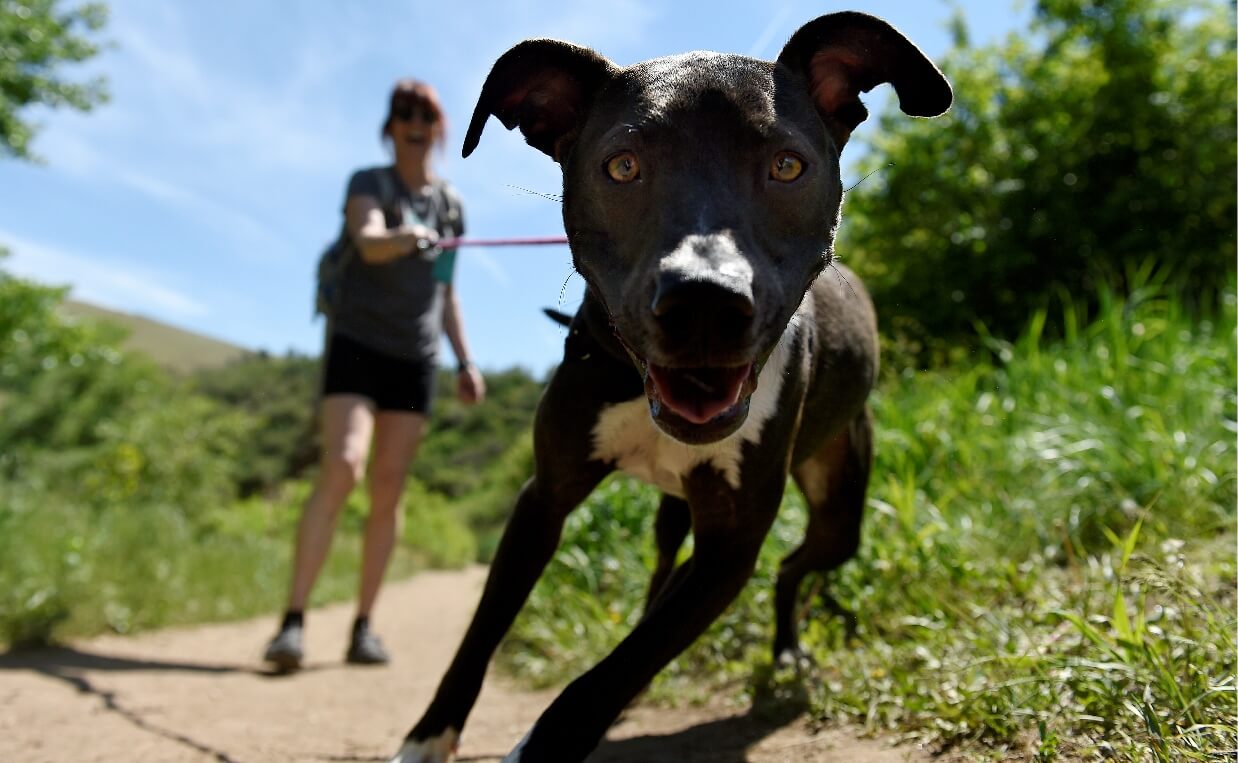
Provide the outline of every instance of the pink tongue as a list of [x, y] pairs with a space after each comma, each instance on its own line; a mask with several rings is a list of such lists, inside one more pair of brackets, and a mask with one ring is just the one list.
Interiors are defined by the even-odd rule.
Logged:
[[649, 368], [649, 376], [656, 394], [665, 406], [689, 423], [704, 424], [732, 407], [739, 401], [740, 391], [751, 370], [751, 363], [741, 367], [726, 369], [707, 369], [702, 372], [686, 369], [671, 370], [651, 364]]

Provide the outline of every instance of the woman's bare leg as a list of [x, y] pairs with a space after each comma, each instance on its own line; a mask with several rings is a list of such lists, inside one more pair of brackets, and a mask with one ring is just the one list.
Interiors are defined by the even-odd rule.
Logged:
[[369, 472], [369, 484], [371, 507], [365, 529], [358, 606], [358, 617], [368, 617], [376, 599], [392, 551], [399, 535], [400, 517], [400, 500], [407, 473], [426, 429], [426, 418], [423, 414], [388, 411], [381, 411], [376, 414], [373, 439], [373, 454]]
[[369, 399], [358, 395], [334, 394], [325, 397], [321, 405], [322, 427], [322, 448], [319, 473], [313, 490], [304, 507], [296, 535], [292, 580], [288, 602], [288, 611], [303, 611], [314, 583], [320, 572], [330, 547], [340, 510], [352, 489], [364, 474], [366, 460], [375, 426], [375, 416]]

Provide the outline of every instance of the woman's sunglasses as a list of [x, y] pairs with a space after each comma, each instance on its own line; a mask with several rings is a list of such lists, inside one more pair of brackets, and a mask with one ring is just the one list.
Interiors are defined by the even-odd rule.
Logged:
[[391, 113], [393, 118], [403, 121], [410, 121], [416, 116], [420, 116], [421, 119], [428, 124], [434, 124], [438, 119], [438, 113], [426, 107], [407, 103], [398, 103], [392, 106]]

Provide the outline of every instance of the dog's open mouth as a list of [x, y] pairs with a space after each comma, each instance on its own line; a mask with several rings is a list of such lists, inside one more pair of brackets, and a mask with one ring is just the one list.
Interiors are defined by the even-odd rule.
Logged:
[[716, 367], [672, 368], [650, 363], [646, 365], [644, 383], [652, 417], [659, 426], [677, 438], [686, 442], [702, 443], [718, 440], [734, 432], [746, 419], [750, 398], [757, 385], [756, 366], [750, 362], [740, 366]]
[[735, 432], [746, 420], [752, 396], [757, 389], [759, 376], [763, 363], [759, 360], [740, 364], [691, 367], [673, 367], [650, 362], [636, 352], [616, 330], [616, 336], [642, 374], [651, 417], [661, 430], [684, 443], [701, 444], [718, 441]]
[[645, 382], [646, 392], [652, 404], [660, 404], [691, 424], [704, 424], [734, 409], [745, 395], [745, 386], [749, 395], [755, 384], [752, 362], [742, 366], [715, 368], [671, 368], [649, 364]]

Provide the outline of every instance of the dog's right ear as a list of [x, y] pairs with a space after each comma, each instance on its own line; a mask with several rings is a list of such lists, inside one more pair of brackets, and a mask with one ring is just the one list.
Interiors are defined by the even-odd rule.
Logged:
[[573, 137], [581, 125], [594, 95], [618, 70], [615, 65], [592, 50], [556, 40], [537, 39], [521, 42], [500, 57], [494, 65], [484, 84], [465, 138], [462, 154], [466, 158], [476, 148], [488, 117], [494, 114], [508, 130], [519, 127], [528, 144], [559, 161], [564, 140]]
[[933, 117], [946, 112], [952, 103], [952, 91], [949, 82], [935, 65], [909, 40], [888, 23], [876, 17], [856, 12], [840, 12], [822, 16], [804, 25], [792, 37], [779, 55], [778, 62], [804, 77], [820, 114], [840, 149], [856, 127], [869, 114], [858, 97], [881, 83], [891, 83], [897, 93], [902, 111], [910, 116]]

